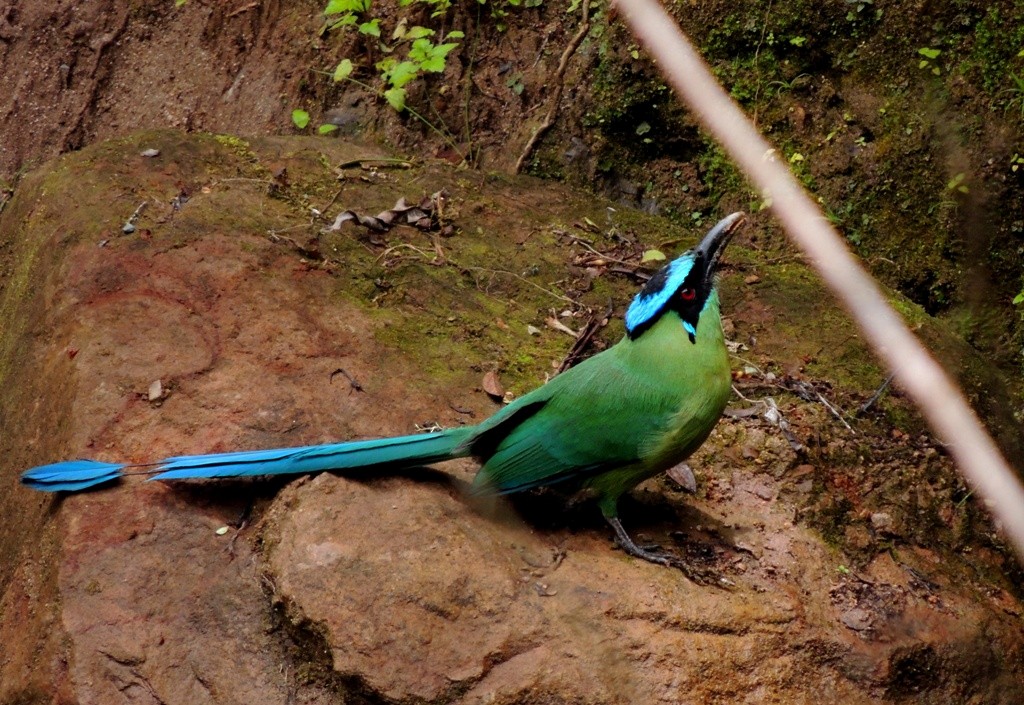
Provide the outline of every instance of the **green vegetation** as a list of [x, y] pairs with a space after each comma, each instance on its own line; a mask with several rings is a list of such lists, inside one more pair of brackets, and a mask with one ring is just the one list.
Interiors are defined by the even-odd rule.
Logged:
[[[1024, 143], [1018, 137], [1024, 124], [1024, 5], [1007, 0], [984, 3], [962, 0], [938, 5], [926, 16], [913, 3], [858, 0], [822, 4], [811, 0], [754, 0], [694, 7], [676, 14], [720, 79], [761, 128], [879, 278], [931, 313], [965, 321], [989, 321], [988, 308], [998, 309], [1004, 326], [963, 324], [979, 346], [999, 350], [1000, 361], [1024, 365], [1024, 329], [1019, 312], [1024, 255], [1015, 243], [1024, 233], [1024, 203], [1008, 195], [1024, 186]], [[619, 23], [608, 22], [606, 2], [590, 6], [591, 29], [580, 56], [591, 57], [570, 80], [576, 93], [557, 138], [538, 145], [527, 167], [533, 174], [582, 183], [690, 226], [704, 221], [726, 205], [757, 210], [764, 204], [678, 102], [636, 42]], [[393, 110], [420, 122], [447, 143], [446, 153], [475, 158], [479, 111], [471, 103], [483, 93], [474, 45], [500, 32], [537, 33], [523, 21], [527, 7], [551, 26], [564, 14], [535, 0], [487, 0], [466, 6], [443, 0], [401, 0], [387, 5], [366, 0], [325, 0], [318, 46], [336, 56], [313, 93], [326, 101], [338, 85], [357, 84]], [[537, 77], [514, 61], [486, 86], [488, 102], [537, 106]], [[966, 278], [976, 254], [993, 290], [972, 300]], [[304, 106], [291, 116], [297, 128], [333, 132], [333, 123], [318, 125], [315, 107]], [[993, 248], [971, 249], [981, 212], [988, 212], [984, 227], [998, 233]], [[586, 145], [578, 163], [565, 157], [569, 137]], [[545, 39], [538, 52], [549, 61], [559, 47]], [[485, 128], [502, 140], [513, 131], [490, 124]], [[565, 10], [578, 13], [582, 3], [572, 2]]]
[[[379, 92], [396, 111], [401, 112], [407, 108], [405, 85], [429, 73], [441, 73], [445, 70], [447, 55], [460, 45], [455, 40], [464, 39], [464, 32], [457, 30], [448, 31], [438, 44], [432, 40], [438, 34], [436, 30], [420, 26], [408, 27], [405, 18], [397, 22], [390, 36], [392, 44], [385, 44], [381, 39], [381, 17], [369, 17], [373, 0], [330, 0], [323, 13], [328, 19], [321, 33], [342, 28], [355, 28], [359, 33], [378, 39], [377, 48], [384, 56], [373, 64], [379, 75]], [[425, 4], [432, 8], [431, 18], [443, 17], [451, 6], [449, 0], [402, 0], [400, 5]], [[347, 57], [339, 63], [332, 75], [334, 81], [350, 80], [356, 65]], [[401, 61], [394, 55], [404, 53], [406, 57]], [[359, 83], [365, 87], [370, 88], [366, 83]]]

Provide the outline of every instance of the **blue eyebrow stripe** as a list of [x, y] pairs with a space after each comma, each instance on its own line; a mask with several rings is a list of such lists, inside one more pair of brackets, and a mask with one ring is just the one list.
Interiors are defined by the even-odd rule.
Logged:
[[626, 330], [631, 332], [636, 328], [643, 325], [659, 314], [685, 280], [693, 267], [694, 261], [692, 251], [687, 253], [673, 261], [657, 272], [631, 303], [625, 315]]

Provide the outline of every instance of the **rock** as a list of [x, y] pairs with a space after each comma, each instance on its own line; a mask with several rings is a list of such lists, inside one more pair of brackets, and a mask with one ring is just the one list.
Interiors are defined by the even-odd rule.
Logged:
[[893, 525], [893, 521], [891, 515], [885, 512], [877, 512], [871, 514], [870, 519], [872, 526], [879, 531], [889, 531]]
[[859, 608], [855, 608], [846, 611], [841, 614], [840, 618], [844, 625], [853, 630], [858, 631], [865, 631], [871, 629], [871, 615], [868, 611]]
[[[308, 214], [233, 179], [196, 195], [170, 222], [155, 217], [150, 239], [118, 239], [98, 249], [93, 236], [104, 227], [88, 204], [107, 203], [143, 180], [153, 192], [177, 193], [181, 182], [204, 184], [289, 153], [312, 186], [336, 183], [328, 165], [373, 152], [335, 139], [315, 143], [339, 152], [309, 159], [309, 141], [277, 138], [243, 148], [210, 136], [149, 133], [73, 153], [40, 174], [28, 174], [0, 218], [0, 264], [27, 267], [0, 291], [5, 314], [0, 417], [19, 433], [0, 435], [3, 522], [0, 526], [0, 702], [229, 703], [443, 702], [453, 704], [728, 702], [772, 698], [780, 702], [897, 703], [909, 669], [927, 665], [935, 702], [1011, 702], [1024, 683], [1018, 600], [1009, 592], [985, 592], [973, 567], [941, 554], [904, 551], [899, 564], [871, 565], [857, 575], [877, 585], [911, 569], [935, 587], [881, 591], [881, 608], [854, 590], [833, 604], [838, 549], [800, 523], [774, 477], [723, 447], [720, 433], [695, 462], [709, 478], [707, 497], [667, 498], [653, 481], [621, 504], [626, 526], [735, 583], [731, 591], [692, 583], [679, 572], [636, 560], [613, 548], [611, 533], [592, 505], [565, 512], [546, 495], [484, 504], [465, 497], [474, 466], [468, 460], [399, 477], [334, 476], [257, 482], [145, 483], [130, 479], [121, 486], [56, 500], [15, 487], [22, 468], [65, 456], [141, 462], [174, 454], [305, 444], [404, 433], [429, 420], [445, 425], [482, 418], [496, 406], [473, 388], [500, 345], [485, 336], [501, 331], [506, 345], [524, 345], [521, 317], [507, 332], [486, 322], [473, 328], [473, 344], [425, 365], [413, 354], [449, 341], [448, 317], [494, 316], [494, 301], [472, 287], [453, 287], [445, 267], [412, 268], [421, 302], [414, 306], [370, 300], [360, 285], [373, 281], [377, 255], [356, 242], [336, 270], [302, 265], [290, 247], [263, 234], [286, 226], [308, 227]], [[575, 197], [558, 185], [516, 182], [514, 197], [481, 180], [467, 201], [533, 203], [529, 223], [501, 214], [503, 239], [469, 222], [455, 244], [487, 251], [520, 252], [553, 267], [563, 254], [521, 235], [534, 230], [536, 217], [569, 223]], [[503, 293], [531, 316], [551, 303], [526, 286]], [[175, 392], [156, 409], [137, 393], [156, 379], [173, 379]], [[394, 331], [411, 317], [432, 335], [407, 348], [397, 345]], [[367, 203], [395, 198], [393, 182], [365, 186]], [[341, 362], [364, 391], [328, 381]], [[417, 182], [471, 177], [443, 170], [412, 173]], [[219, 535], [252, 505], [254, 524]], [[161, 147], [159, 162], [133, 157], [148, 144]], [[395, 291], [406, 289], [395, 266]]]

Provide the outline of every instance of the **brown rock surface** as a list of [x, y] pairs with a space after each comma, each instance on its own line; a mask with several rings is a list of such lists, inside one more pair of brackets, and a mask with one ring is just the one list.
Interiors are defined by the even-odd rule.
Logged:
[[0, 175], [8, 175], [28, 164], [138, 128], [167, 127], [259, 133], [288, 122], [281, 97], [294, 91], [305, 66], [315, 60], [308, 40], [318, 21], [319, 2], [262, 2], [237, 4], [189, 2], [180, 7], [164, 0], [37, 3], [32, 0], [8, 0], [0, 10], [0, 83], [5, 87], [0, 96]]
[[[140, 135], [75, 153], [25, 180], [0, 220], [6, 283], [0, 298], [6, 326], [0, 344], [0, 479], [9, 489], [0, 495], [0, 702], [138, 703], [434, 702], [443, 703], [899, 703], [1015, 703], [1024, 684], [1021, 607], [994, 565], [906, 542], [857, 566], [796, 517], [803, 495], [792, 496], [786, 468], [813, 475], [782, 439], [745, 431], [743, 419], [726, 419], [693, 464], [705, 491], [698, 497], [640, 489], [623, 513], [635, 532], [672, 545], [729, 580], [731, 589], [697, 585], [673, 571], [641, 563], [615, 550], [593, 506], [547, 517], [555, 503], [547, 496], [480, 507], [461, 496], [473, 469], [467, 462], [415, 477], [351, 478], [323, 475], [307, 480], [162, 485], [135, 482], [62, 500], [15, 488], [17, 474], [28, 465], [73, 456], [139, 461], [175, 454], [300, 444], [401, 433], [432, 420], [448, 425], [495, 408], [476, 387], [490, 359], [510, 359], [526, 345], [540, 357], [569, 338], [526, 336], [525, 323], [552, 306], [546, 294], [493, 279], [511, 251], [555, 270], [564, 253], [537, 241], [537, 223], [567, 222], [588, 206], [568, 191], [530, 181], [495, 187], [480, 176], [427, 168], [402, 179], [382, 173], [341, 183], [344, 205], [371, 212], [447, 184], [460, 234], [443, 244], [402, 229], [390, 241], [465, 263], [482, 250], [493, 278], [464, 283], [474, 269], [435, 266], [397, 260], [356, 233], [319, 244], [336, 259], [304, 260], [294, 249], [321, 226], [309, 224], [308, 205], [326, 203], [338, 186], [320, 192], [329, 163], [372, 155], [371, 148], [335, 141], [271, 140], [255, 143], [163, 133]], [[292, 185], [284, 195], [268, 191], [270, 166], [287, 163]], [[120, 225], [143, 199], [151, 202], [134, 236], [121, 237]], [[256, 523], [219, 535], [252, 504]], [[340, 367], [360, 382], [362, 393], [330, 374]], [[192, 197], [178, 212], [166, 204], [184, 189]], [[412, 325], [421, 326], [418, 346], [400, 345]], [[150, 402], [147, 390], [159, 378], [167, 395]], [[137, 158], [150, 145], [162, 150], [158, 159]], [[545, 357], [530, 370], [538, 379], [549, 362]], [[616, 283], [620, 304], [633, 284]], [[751, 459], [739, 451], [759, 438]]]

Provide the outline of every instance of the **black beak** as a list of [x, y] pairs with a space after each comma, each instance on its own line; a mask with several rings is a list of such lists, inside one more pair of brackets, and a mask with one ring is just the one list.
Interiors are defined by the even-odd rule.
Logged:
[[737, 212], [727, 216], [721, 220], [712, 228], [701, 242], [695, 249], [696, 254], [704, 260], [706, 273], [709, 277], [714, 273], [719, 259], [727, 244], [745, 221], [745, 213]]

